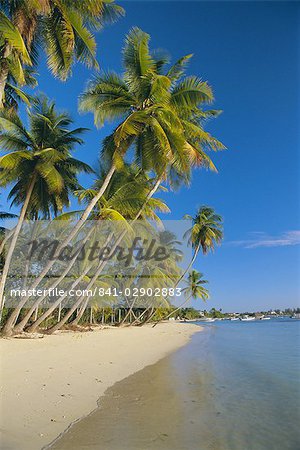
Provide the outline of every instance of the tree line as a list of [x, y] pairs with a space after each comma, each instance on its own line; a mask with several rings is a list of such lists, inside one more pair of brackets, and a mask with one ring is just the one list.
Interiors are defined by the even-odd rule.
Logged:
[[[0, 5], [0, 175], [0, 186], [9, 188], [8, 201], [19, 210], [17, 217], [9, 212], [1, 212], [0, 219], [14, 218], [15, 223], [10, 230], [1, 227], [0, 262], [1, 275], [0, 288], [1, 332], [7, 337], [24, 331], [29, 332], [41, 331], [51, 333], [65, 327], [77, 327], [87, 321], [87, 311], [94, 315], [96, 310], [85, 297], [76, 298], [71, 307], [66, 308], [67, 296], [61, 295], [45, 307], [45, 297], [30, 304], [26, 296], [12, 308], [7, 306], [9, 272], [21, 238], [25, 221], [54, 221], [63, 220], [73, 224], [58, 251], [75, 240], [83, 242], [93, 235], [92, 223], [102, 224], [106, 221], [118, 221], [125, 227], [118, 236], [105, 236], [112, 250], [129, 237], [128, 224], [159, 222], [162, 214], [169, 212], [168, 204], [158, 197], [158, 193], [174, 190], [191, 183], [192, 173], [197, 168], [217, 171], [208, 151], [220, 151], [226, 147], [205, 129], [206, 121], [218, 116], [220, 112], [211, 108], [214, 98], [211, 86], [199, 77], [185, 74], [192, 54], [185, 55], [173, 64], [166, 55], [150, 48], [150, 35], [134, 26], [125, 37], [122, 55], [123, 73], [98, 71], [94, 31], [124, 15], [124, 10], [113, 2], [90, 0], [79, 2], [68, 0], [37, 0], [15, 1], [1, 0]], [[75, 127], [69, 113], [58, 110], [54, 102], [43, 95], [36, 96], [30, 91], [37, 83], [35, 72], [40, 52], [45, 52], [49, 69], [55, 77], [65, 81], [71, 74], [72, 67], [78, 60], [97, 71], [79, 98], [79, 110], [85, 113], [93, 113], [96, 128], [111, 122], [115, 128], [102, 140], [98, 168], [94, 168], [72, 156], [76, 147], [84, 144], [84, 135], [89, 131], [81, 127]], [[160, 273], [155, 279], [159, 287], [184, 285], [185, 304], [192, 298], [208, 299], [209, 295], [203, 275], [193, 268], [199, 253], [208, 254], [223, 238], [222, 218], [211, 207], [203, 205], [193, 214], [184, 216], [192, 223], [185, 236], [193, 250], [191, 261], [183, 270], [180, 264], [182, 257], [177, 248], [176, 237], [166, 230], [155, 230], [158, 241], [171, 248], [173, 256], [170, 264], [159, 264], [154, 269]], [[119, 273], [113, 280], [105, 275], [103, 263], [98, 261], [86, 265], [80, 273], [73, 273], [77, 263], [75, 257], [53, 281], [48, 278], [56, 263], [49, 261], [34, 278], [26, 277], [27, 288], [34, 288], [44, 282], [53, 288], [68, 278], [70, 286], [90, 288], [114, 283], [120, 286], [136, 286], [141, 280], [145, 283], [148, 266], [142, 263], [132, 277]], [[165, 295], [145, 307], [134, 324], [146, 323], [158, 316], [161, 308], [169, 308], [172, 300]], [[123, 297], [117, 300], [126, 312], [122, 319], [124, 325], [139, 305], [140, 299]], [[91, 182], [89, 187], [82, 186], [78, 178], [81, 173], [87, 174]], [[21, 103], [26, 103], [27, 119], [22, 121], [18, 110]], [[74, 198], [83, 207], [79, 210], [70, 210]], [[169, 317], [170, 313], [165, 312], [158, 320]]]

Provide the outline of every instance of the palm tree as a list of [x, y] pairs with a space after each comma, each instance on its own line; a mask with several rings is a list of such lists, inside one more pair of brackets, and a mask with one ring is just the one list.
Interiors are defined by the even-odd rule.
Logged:
[[[152, 186], [153, 180], [143, 171], [138, 168], [137, 165], [125, 163], [121, 171], [115, 172], [107, 188], [105, 193], [99, 200], [90, 216], [94, 220], [132, 220], [142, 208], [140, 218], [146, 219], [150, 219], [158, 221], [159, 219], [154, 210], [166, 213], [171, 212], [166, 204], [157, 198], [150, 198], [145, 202], [147, 196]], [[103, 183], [103, 181], [106, 177], [106, 173], [99, 160], [99, 168], [97, 172], [97, 177], [91, 189], [84, 189], [75, 191], [74, 194], [78, 199], [80, 203], [89, 204], [92, 198], [96, 196]], [[77, 211], [76, 214], [80, 217], [83, 211]], [[62, 216], [63, 217], [68, 217], [68, 213]]]
[[[125, 189], [123, 192], [123, 185], [116, 191], [114, 200], [122, 211], [122, 219], [126, 217], [131, 220], [131, 227], [141, 216], [145, 219], [155, 219], [156, 215], [153, 210], [158, 210], [166, 212], [169, 211], [165, 204], [159, 200], [152, 198], [154, 191], [150, 183], [150, 192], [149, 189], [149, 180], [145, 176], [142, 185], [141, 173], [140, 176], [135, 182], [134, 191], [132, 191], [132, 186], [130, 186], [131, 196], [134, 194], [134, 203], [128, 195], [128, 185], [125, 184]], [[74, 326], [78, 323], [84, 312], [88, 304], [88, 300], [83, 296], [76, 301], [62, 320], [51, 328], [49, 332], [53, 333], [62, 327], [68, 320], [76, 309], [83, 303], [81, 307], [80, 313], [72, 323]], [[93, 275], [89, 280], [86, 290], [91, 289], [97, 281], [100, 274], [106, 265], [107, 261], [101, 261], [95, 271]], [[104, 217], [120, 218], [120, 212], [107, 207], [101, 208], [101, 204], [98, 218], [101, 218], [101, 211], [104, 211]], [[125, 226], [123, 231], [115, 240], [110, 251], [112, 254], [123, 239], [125, 238], [129, 228]], [[123, 194], [123, 201], [120, 202], [120, 198]], [[140, 199], [137, 197], [140, 191]], [[127, 205], [127, 213], [125, 208]], [[130, 201], [132, 202], [130, 206]], [[32, 327], [30, 329], [32, 332]]]
[[123, 9], [112, 1], [104, 0], [88, 0], [84, 1], [62, 0], [0, 0], [0, 108], [3, 107], [5, 87], [9, 73], [12, 67], [17, 67], [19, 72], [19, 81], [21, 85], [26, 83], [23, 75], [24, 65], [36, 65], [39, 47], [46, 51], [48, 66], [54, 76], [64, 80], [70, 75], [72, 67], [75, 61], [84, 62], [88, 67], [99, 68], [95, 57], [96, 53], [96, 42], [92, 30], [101, 28], [104, 24], [112, 22], [125, 13]]
[[5, 90], [9, 75], [14, 73], [20, 85], [25, 84], [25, 75], [23, 69], [23, 64], [32, 65], [32, 61], [25, 43], [19, 30], [5, 14], [3, 11], [4, 3], [9, 3], [2, 0], [0, 3], [0, 75], [0, 109], [3, 108], [5, 101]]
[[[212, 91], [208, 84], [195, 77], [187, 77], [180, 81], [185, 65], [190, 56], [182, 58], [164, 74], [161, 73], [166, 63], [165, 59], [154, 57], [149, 50], [149, 35], [137, 28], [133, 28], [126, 38], [123, 54], [124, 74], [120, 76], [110, 73], [98, 77], [90, 83], [86, 91], [81, 97], [80, 106], [83, 111], [93, 111], [96, 124], [103, 125], [104, 121], [123, 119], [113, 133], [104, 139], [102, 156], [106, 171], [106, 175], [100, 188], [93, 197], [63, 245], [67, 245], [76, 235], [90, 215], [107, 188], [116, 170], [120, 170], [124, 164], [124, 157], [130, 148], [135, 147], [135, 161], [144, 171], [155, 173], [156, 177], [153, 186], [147, 197], [147, 201], [153, 196], [164, 178], [188, 181], [192, 166], [197, 165], [204, 166], [214, 169], [212, 162], [206, 154], [205, 149], [221, 149], [225, 147], [203, 129], [203, 120], [216, 114], [214, 111], [203, 111], [202, 106], [213, 101]], [[46, 276], [53, 264], [51, 260], [36, 279], [32, 289]]]
[[[209, 298], [209, 293], [207, 289], [203, 285], [208, 283], [208, 281], [203, 279], [203, 274], [193, 269], [189, 274], [186, 283], [187, 285], [182, 291], [186, 297], [186, 299], [184, 303], [174, 310], [161, 320], [166, 319], [173, 315], [182, 308], [189, 302], [191, 298], [195, 299], [200, 298], [205, 301]], [[157, 323], [153, 326], [157, 325], [158, 321]]]
[[184, 238], [188, 238], [188, 242], [194, 250], [192, 258], [188, 266], [176, 283], [176, 287], [193, 265], [200, 250], [205, 255], [210, 251], [214, 251], [215, 244], [220, 244], [223, 238], [223, 231], [222, 218], [220, 215], [216, 214], [213, 208], [206, 206], [201, 206], [198, 210], [194, 217], [185, 214], [184, 218], [192, 221], [192, 227], [185, 233]]
[[33, 97], [20, 88], [20, 86], [29, 86], [33, 88], [37, 86], [37, 81], [33, 74], [35, 73], [32, 69], [24, 68], [22, 72], [22, 78], [20, 78], [19, 70], [10, 67], [4, 91], [3, 106], [8, 112], [18, 112], [19, 104], [22, 103], [30, 107], [34, 101]]
[[[14, 184], [8, 197], [12, 199], [12, 204], [21, 206], [19, 218], [8, 250], [0, 284], [0, 303], [3, 298], [5, 284], [14, 249], [25, 218], [38, 218], [40, 211], [43, 218], [49, 218], [52, 210], [55, 216], [65, 206], [69, 206], [69, 195], [74, 189], [78, 188], [77, 175], [79, 171], [92, 172], [89, 166], [73, 158], [71, 152], [76, 144], [82, 144], [83, 140], [79, 136], [85, 130], [81, 128], [69, 130], [72, 121], [67, 113], [56, 113], [54, 102], [49, 103], [44, 97], [37, 100], [32, 112], [29, 113], [30, 128], [26, 129], [17, 115], [9, 116], [3, 111], [0, 117], [0, 125], [1, 129], [0, 142], [2, 147], [9, 152], [0, 158], [0, 182], [2, 186]], [[23, 302], [20, 302], [19, 307], [14, 310], [6, 325], [5, 331], [9, 334]]]
[[[134, 218], [142, 208], [142, 218], [148, 218], [154, 220], [159, 220], [154, 211], [169, 212], [169, 210], [165, 203], [158, 199], [150, 199], [144, 209], [145, 199], [149, 191], [151, 184], [151, 180], [135, 166], [125, 165], [122, 171], [115, 173], [104, 196], [99, 201], [90, 217], [91, 220], [121, 220], [126, 221]], [[102, 184], [102, 179], [106, 177], [104, 172], [100, 170], [98, 177], [91, 189], [83, 189], [73, 192], [80, 202], [88, 203], [97, 192], [97, 187]], [[46, 319], [60, 303], [66, 297], [64, 296], [53, 305], [34, 323], [30, 327], [31, 332], [36, 330], [40, 323]], [[33, 311], [40, 304], [42, 299], [38, 299], [28, 312], [20, 324], [15, 327], [18, 332], [23, 330], [31, 316]], [[66, 220], [76, 216], [81, 216], [82, 210], [62, 214], [57, 218]], [[73, 259], [66, 270], [51, 288], [55, 288], [68, 272], [74, 263]], [[77, 283], [86, 276], [86, 272], [82, 272], [75, 282]], [[85, 308], [82, 308], [82, 312], [77, 317], [77, 323], [83, 314]]]
[[213, 164], [205, 153], [203, 148], [222, 149], [223, 145], [203, 129], [203, 119], [216, 114], [212, 111], [206, 112], [202, 110], [202, 106], [212, 102], [213, 96], [212, 91], [208, 84], [195, 77], [186, 77], [181, 81], [184, 71], [184, 67], [191, 55], [182, 58], [172, 67], [164, 72], [167, 59], [159, 58], [149, 51], [149, 35], [137, 28], [133, 28], [126, 37], [123, 53], [123, 60], [124, 72], [122, 76], [112, 72], [98, 76], [89, 84], [87, 89], [82, 95], [80, 101], [80, 109], [85, 112], [90, 111], [94, 113], [95, 122], [97, 126], [102, 126], [106, 120], [114, 121], [123, 119], [112, 135], [105, 140], [102, 154], [114, 170], [123, 164], [124, 155], [130, 147], [135, 147], [135, 160], [144, 171], [153, 170], [159, 177], [169, 167], [180, 176], [188, 177], [191, 165], [204, 165], [214, 168]]

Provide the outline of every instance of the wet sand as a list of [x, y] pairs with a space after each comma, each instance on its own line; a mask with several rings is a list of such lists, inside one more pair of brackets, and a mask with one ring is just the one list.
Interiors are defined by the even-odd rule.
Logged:
[[[84, 333], [63, 333], [38, 339], [0, 339], [0, 450], [39, 450], [50, 443], [72, 423], [96, 409], [99, 398], [115, 383], [159, 360], [187, 343], [193, 334], [202, 329], [197, 325], [177, 323], [164, 323], [154, 328], [150, 327], [110, 328]], [[76, 446], [78, 450], [84, 447]]]
[[[206, 450], [217, 450], [222, 447], [211, 426], [218, 414], [211, 399], [212, 392], [207, 389], [212, 376], [210, 369], [202, 370], [190, 363], [184, 368], [185, 352], [190, 345], [193, 352], [193, 343], [183, 349], [146, 368], [109, 388], [106, 393], [99, 401], [99, 408], [93, 413], [76, 424], [51, 446], [51, 450], [159, 450], [198, 450], [202, 448]], [[205, 441], [205, 447], [200, 446]]]

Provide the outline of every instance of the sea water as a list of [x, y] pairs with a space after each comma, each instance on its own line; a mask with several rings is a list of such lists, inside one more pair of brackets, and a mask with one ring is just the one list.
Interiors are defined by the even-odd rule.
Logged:
[[288, 450], [300, 450], [300, 320], [278, 318], [265, 321], [242, 322], [238, 321], [218, 321], [208, 324], [198, 323], [205, 329], [200, 333], [196, 333], [186, 346], [155, 364], [144, 369], [113, 386], [99, 402], [99, 409], [78, 423], [52, 446], [56, 450], [80, 449], [87, 448], [91, 450]]

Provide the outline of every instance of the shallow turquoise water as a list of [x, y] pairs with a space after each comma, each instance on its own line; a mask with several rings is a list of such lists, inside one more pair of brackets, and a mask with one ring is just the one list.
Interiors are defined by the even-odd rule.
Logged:
[[[211, 429], [222, 450], [300, 450], [300, 321], [289, 319], [272, 319], [268, 321], [240, 322], [219, 321], [212, 324], [205, 324], [205, 332], [196, 334], [189, 345], [171, 357], [174, 370], [181, 372], [179, 378], [190, 383], [191, 374], [208, 374], [202, 380], [202, 388], [209, 392], [215, 407], [215, 414], [207, 419], [206, 425]], [[206, 443], [202, 443], [204, 450]]]
[[110, 388], [100, 400], [98, 410], [73, 426], [52, 448], [56, 450], [267, 450], [300, 450], [300, 321], [285, 319], [272, 319], [268, 321], [242, 322], [216, 322], [204, 325], [205, 331], [195, 334], [187, 345], [155, 364], [147, 367]]

